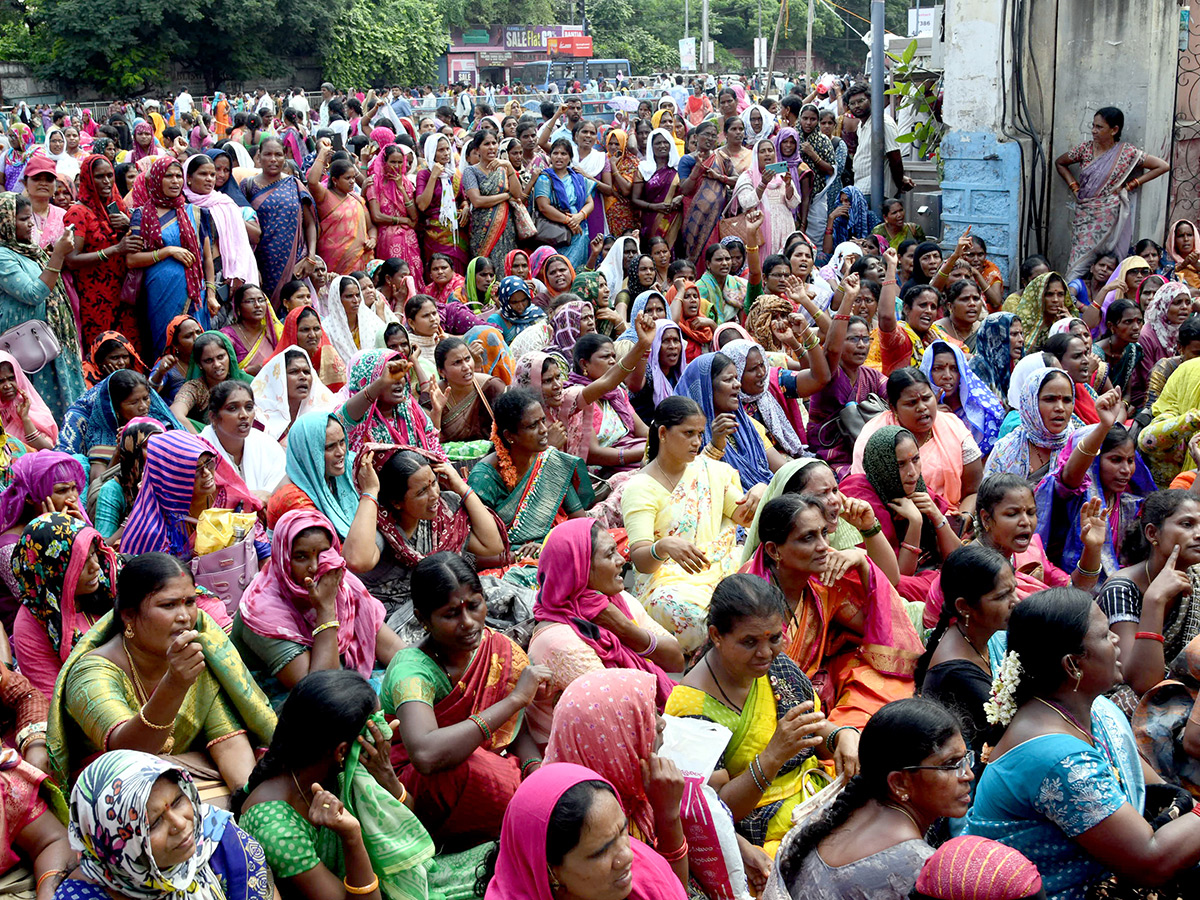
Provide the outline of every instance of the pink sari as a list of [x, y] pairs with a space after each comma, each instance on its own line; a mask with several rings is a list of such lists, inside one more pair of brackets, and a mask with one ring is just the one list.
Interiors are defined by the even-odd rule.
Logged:
[[[377, 154], [371, 165], [372, 183], [363, 196], [368, 200], [375, 200], [382, 215], [405, 217], [415, 214], [415, 206], [409, 209], [415, 198], [407, 180], [407, 156], [403, 153], [399, 154], [402, 160], [398, 178], [393, 178], [385, 165], [382, 152]], [[416, 231], [411, 224], [388, 224], [378, 226], [375, 256], [380, 259], [399, 258], [406, 260], [418, 294], [424, 292], [423, 265]]]
[[318, 203], [320, 226], [318, 241], [318, 251], [331, 273], [347, 275], [355, 270], [363, 270], [373, 257], [366, 247], [367, 233], [367, 209], [362, 199], [352, 194], [339, 199], [332, 191], [327, 190], [323, 200]]

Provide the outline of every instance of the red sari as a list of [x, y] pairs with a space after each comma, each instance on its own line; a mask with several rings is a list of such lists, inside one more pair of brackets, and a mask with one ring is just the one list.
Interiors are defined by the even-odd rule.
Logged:
[[[330, 339], [322, 327], [321, 343], [316, 352], [309, 354], [313, 365], [322, 383], [332, 391], [336, 392], [346, 384], [347, 376], [345, 364], [332, 346]], [[311, 305], [290, 311], [284, 321], [281, 336], [277, 342], [274, 356], [291, 346], [298, 346], [298, 320], [305, 311], [310, 311], [319, 317], [317, 310]]]

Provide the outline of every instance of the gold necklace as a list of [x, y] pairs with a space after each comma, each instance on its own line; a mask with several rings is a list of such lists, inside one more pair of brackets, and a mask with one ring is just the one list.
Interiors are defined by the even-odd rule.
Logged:
[[[686, 472], [686, 466], [685, 468], [685, 472], [680, 474], [668, 488], [669, 493], [672, 493], [677, 487]], [[665, 480], [669, 478], [658, 459], [656, 458], [654, 462], [657, 467], [659, 472]]]
[[989, 659], [977, 649], [969, 637], [961, 624], [956, 624], [956, 628], [963, 639], [968, 645], [984, 663], [989, 674], [993, 674]]
[[305, 791], [302, 789], [294, 771], [289, 770], [290, 775], [296, 788], [300, 795], [302, 800], [311, 806], [312, 800], [311, 795], [306, 795]]
[[924, 832], [913, 816], [906, 810], [902, 807], [892, 804], [882, 804], [887, 808], [901, 812], [915, 827], [919, 835], [924, 835]]
[[139, 670], [134, 661], [130, 652], [126, 641], [123, 636], [122, 641], [122, 646], [129, 664], [135, 688], [135, 693], [141, 703], [146, 703], [149, 699], [149, 694], [142, 681]]

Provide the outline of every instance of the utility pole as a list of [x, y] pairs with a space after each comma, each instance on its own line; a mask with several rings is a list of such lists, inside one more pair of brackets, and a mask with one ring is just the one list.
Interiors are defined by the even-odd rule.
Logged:
[[709, 21], [709, 0], [702, 0], [702, 34], [701, 49], [702, 71], [707, 74], [708, 70]]
[[812, 54], [812, 49], [813, 29], [815, 13], [814, 0], [807, 0], [807, 18], [806, 51], [805, 57], [806, 69], [805, 82], [807, 90], [811, 92], [813, 85], [809, 83], [811, 74], [814, 70]]
[[767, 71], [767, 78], [768, 94], [773, 84], [773, 74], [779, 35], [786, 12], [788, 0], [782, 0], [775, 28]]
[[690, 36], [689, 31], [689, 0], [684, 0], [685, 10], [685, 33], [684, 37], [687, 38]]
[[873, 209], [882, 209], [884, 194], [885, 155], [884, 150], [885, 69], [884, 60], [885, 0], [872, 0], [871, 10], [872, 63], [870, 76], [871, 82], [871, 158], [872, 165], [871, 202]]

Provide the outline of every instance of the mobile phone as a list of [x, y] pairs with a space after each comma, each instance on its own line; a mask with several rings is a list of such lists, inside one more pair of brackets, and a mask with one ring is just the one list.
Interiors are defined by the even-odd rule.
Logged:
[[763, 169], [764, 173], [773, 175], [778, 174], [782, 174], [786, 172], [788, 168], [788, 164], [785, 162], [777, 162], [766, 165]]
[[335, 132], [331, 137], [331, 145], [335, 151], [342, 151], [346, 148], [341, 134]]
[[111, 215], [119, 212], [120, 210], [119, 204], [114, 200], [105, 205], [106, 211]]

